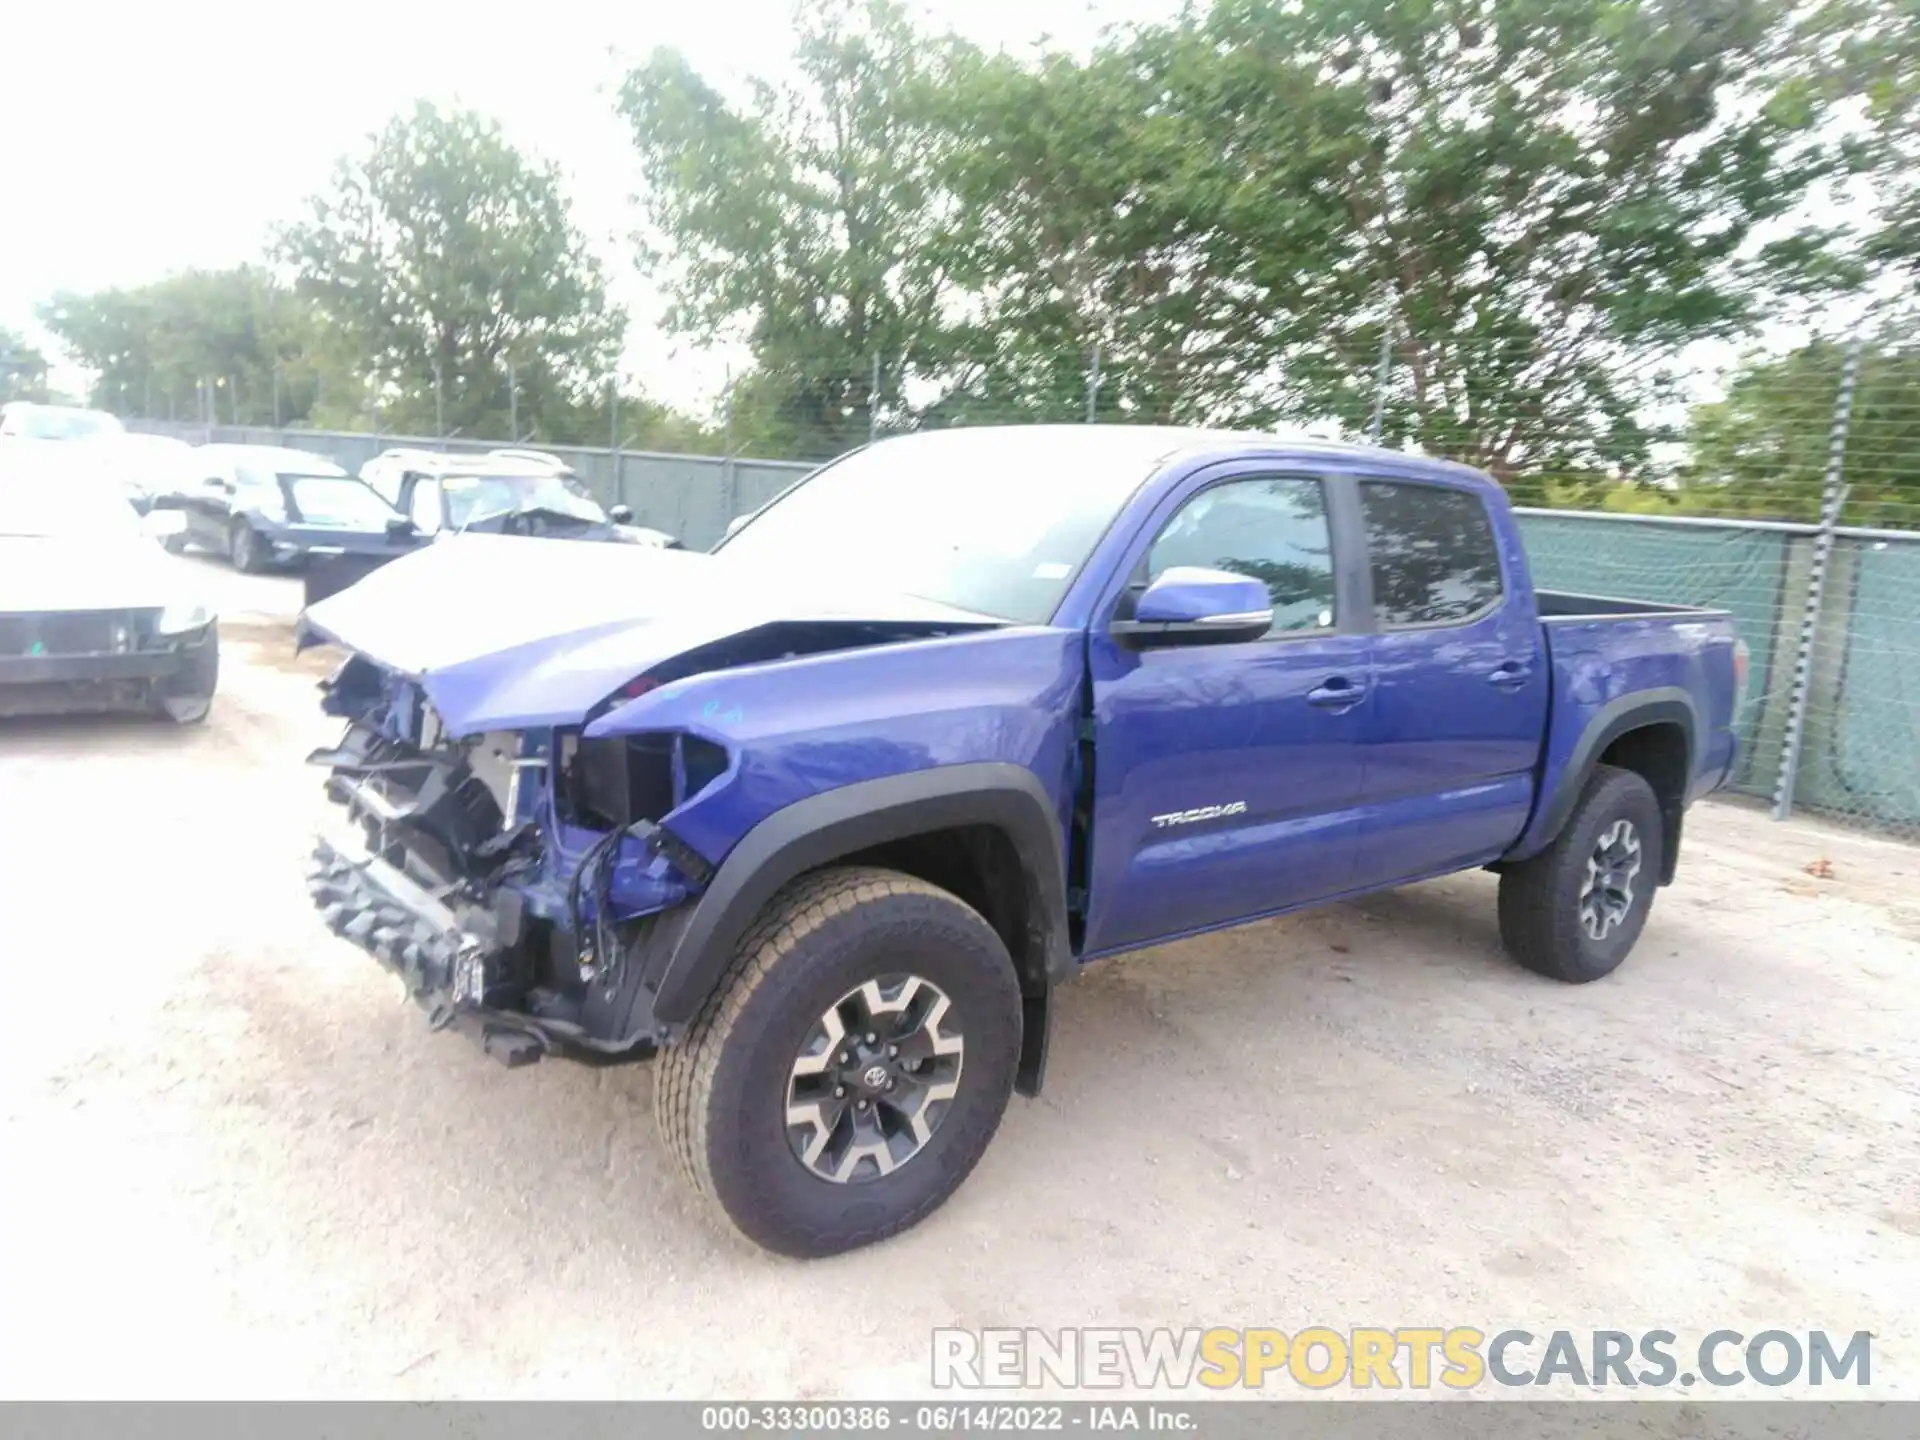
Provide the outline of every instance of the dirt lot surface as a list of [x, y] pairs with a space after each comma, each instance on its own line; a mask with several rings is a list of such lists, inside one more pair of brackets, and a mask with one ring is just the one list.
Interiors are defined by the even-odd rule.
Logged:
[[1662, 894], [1637, 955], [1611, 980], [1575, 990], [1518, 971], [1496, 944], [1492, 877], [1475, 873], [1105, 964], [1062, 993], [1046, 1096], [1015, 1104], [981, 1167], [950, 1206], [902, 1240], [823, 1264], [771, 1259], [709, 1226], [668, 1168], [650, 1117], [650, 1067], [501, 1069], [460, 1037], [431, 1034], [373, 963], [317, 925], [300, 877], [319, 786], [300, 756], [333, 733], [313, 708], [314, 662], [295, 663], [282, 625], [291, 582], [224, 577], [230, 621], [222, 695], [208, 727], [178, 731], [143, 722], [0, 725], [0, 946], [12, 984], [0, 1021], [0, 1391], [10, 1396], [896, 1396], [926, 1393], [933, 1327], [1111, 1325], [1596, 1327], [1872, 1330], [1874, 1394], [1920, 1396], [1920, 852], [1726, 804], [1695, 811], [1679, 885]]

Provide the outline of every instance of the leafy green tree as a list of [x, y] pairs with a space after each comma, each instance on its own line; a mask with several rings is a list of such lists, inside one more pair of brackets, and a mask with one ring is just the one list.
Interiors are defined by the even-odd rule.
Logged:
[[[1316, 297], [1331, 279], [1332, 241], [1347, 226], [1336, 183], [1365, 156], [1366, 136], [1340, 94], [1318, 83], [1313, 57], [1235, 55], [1191, 21], [1116, 36], [1086, 61], [1054, 53], [1032, 67], [998, 55], [963, 68], [949, 91], [947, 116], [957, 135], [950, 178], [971, 225], [956, 235], [957, 274], [977, 301], [960, 350], [966, 365], [939, 409], [957, 419], [1080, 419], [1088, 415], [1141, 422], [1271, 419], [1257, 391], [1286, 341], [1314, 334]], [[1247, 266], [1262, 256], [1273, 257], [1253, 288]]]
[[48, 365], [42, 352], [17, 333], [5, 327], [0, 327], [0, 401], [21, 400], [44, 401], [48, 398], [47, 381]]
[[1872, 261], [1890, 268], [1905, 282], [1909, 293], [1920, 284], [1920, 7], [1911, 0], [1823, 0], [1812, 7], [1801, 29], [1801, 62], [1811, 76], [1819, 77], [1827, 99], [1861, 105], [1866, 128], [1859, 142], [1868, 182], [1865, 193], [1878, 223], [1868, 240], [1867, 252]]
[[191, 419], [209, 415], [217, 422], [247, 424], [296, 423], [308, 417], [320, 399], [337, 364], [323, 327], [310, 307], [257, 266], [217, 271], [186, 271], [141, 287], [55, 295], [40, 311], [41, 320], [81, 364], [94, 372], [93, 403], [123, 414]]
[[1032, 65], [915, 32], [892, 3], [815, 3], [806, 10], [800, 84], [733, 107], [675, 56], [661, 55], [629, 77], [621, 102], [649, 172], [656, 271], [671, 283], [674, 328], [748, 339], [761, 372], [734, 415], [765, 413], [769, 436], [832, 449], [865, 437], [864, 365], [882, 355], [883, 426], [1051, 418], [1101, 418], [1257, 424], [1330, 420], [1365, 434], [1379, 405], [1383, 438], [1488, 467], [1528, 500], [1568, 486], [1591, 492], [1652, 476], [1659, 433], [1641, 418], [1673, 393], [1677, 358], [1688, 343], [1750, 334], [1758, 319], [1860, 282], [1859, 256], [1839, 231], [1795, 222], [1817, 188], [1871, 162], [1830, 123], [1840, 96], [1824, 79], [1799, 0], [1422, 0], [1212, 0], [1167, 23], [1114, 33], [1085, 58], [1051, 53]]
[[330, 190], [312, 199], [308, 217], [281, 232], [277, 254], [297, 274], [297, 287], [356, 350], [367, 382], [366, 406], [384, 429], [431, 433], [437, 421], [465, 433], [555, 439], [577, 409], [591, 406], [618, 353], [626, 319], [608, 300], [603, 270], [572, 220], [556, 166], [530, 160], [508, 143], [496, 123], [464, 110], [443, 111], [424, 102], [377, 133], [365, 154], [339, 163]]
[[866, 439], [873, 407], [901, 408], [906, 375], [941, 358], [949, 284], [946, 236], [957, 220], [944, 179], [951, 137], [940, 113], [943, 83], [964, 46], [919, 35], [895, 0], [809, 0], [798, 13], [797, 82], [787, 87], [756, 85], [744, 106], [732, 105], [676, 52], [661, 50], [627, 76], [617, 106], [630, 126], [648, 184], [643, 197], [651, 230], [641, 258], [670, 298], [669, 326], [707, 339], [741, 335], [752, 347], [758, 374], [734, 397], [738, 431], [787, 454], [829, 454]]
[[[1787, 0], [1695, 0], [1620, 6], [1608, 0], [1360, 0], [1218, 0], [1209, 8], [1114, 39], [1084, 66], [1057, 58], [1009, 91], [1016, 97], [979, 135], [982, 206], [1006, 196], [978, 229], [1005, 252], [988, 276], [1013, 276], [1018, 305], [989, 304], [989, 322], [1111, 337], [1122, 374], [1131, 342], [1148, 376], [1174, 392], [1140, 412], [1258, 423], [1327, 417], [1360, 434], [1371, 424], [1384, 339], [1389, 352], [1383, 435], [1487, 467], [1533, 499], [1553, 475], [1643, 473], [1657, 439], [1637, 418], [1670, 391], [1669, 361], [1687, 342], [1744, 334], [1768, 308], [1859, 276], [1834, 262], [1835, 236], [1808, 226], [1773, 235], [1821, 181], [1841, 173], [1851, 157], [1822, 136], [1820, 97], [1796, 62]], [[1075, 286], [1057, 272], [1060, 257], [1087, 256], [1095, 284]]]
[[[1681, 511], [1809, 522], [1818, 518], [1829, 461], [1834, 413], [1843, 370], [1843, 346], [1822, 340], [1774, 359], [1752, 361], [1737, 374], [1723, 400], [1696, 409], [1691, 424], [1691, 455], [1674, 500]], [[1854, 395], [1842, 471], [1847, 490], [1841, 519], [1851, 524], [1920, 529], [1920, 346], [1910, 334], [1884, 336], [1865, 349]]]

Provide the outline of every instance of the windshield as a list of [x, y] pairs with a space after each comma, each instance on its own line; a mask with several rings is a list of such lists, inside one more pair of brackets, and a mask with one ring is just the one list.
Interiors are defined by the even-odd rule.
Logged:
[[118, 490], [87, 482], [75, 476], [62, 474], [50, 476], [0, 475], [0, 536], [19, 537], [97, 539], [104, 537], [143, 537], [138, 517]]
[[490, 516], [536, 509], [550, 510], [586, 521], [606, 523], [605, 513], [582, 486], [570, 477], [552, 473], [508, 476], [449, 476], [444, 482], [448, 523], [455, 530]]
[[302, 523], [360, 530], [380, 530], [398, 513], [363, 482], [353, 478], [304, 475], [280, 475], [280, 479], [290, 494], [292, 505]]
[[8, 417], [10, 431], [23, 437], [54, 440], [77, 440], [99, 436], [124, 434], [124, 428], [117, 418], [104, 412], [62, 408], [30, 406], [22, 408]]
[[1120, 507], [1147, 476], [1148, 455], [1139, 438], [1108, 441], [1111, 431], [1068, 444], [1037, 428], [1030, 432], [942, 432], [888, 441], [845, 457], [812, 476], [756, 516], [714, 551], [732, 563], [860, 576], [878, 585], [970, 611], [1026, 624], [1049, 620], [1068, 585]]

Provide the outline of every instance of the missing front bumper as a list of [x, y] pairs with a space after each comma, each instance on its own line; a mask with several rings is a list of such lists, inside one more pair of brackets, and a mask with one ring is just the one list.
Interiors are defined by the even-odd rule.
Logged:
[[559, 1054], [598, 1065], [645, 1058], [654, 1052], [652, 1040], [635, 1036], [612, 1042], [590, 1034], [573, 1020], [531, 1014], [499, 1003], [494, 998], [514, 990], [512, 952], [520, 940], [518, 908], [504, 898], [502, 912], [450, 905], [389, 863], [357, 847], [322, 837], [316, 843], [308, 869], [309, 891], [329, 928], [358, 946], [401, 980], [408, 996], [426, 1011], [431, 1029], [457, 1029], [479, 1043], [487, 1054], [511, 1067]]
[[329, 929], [360, 946], [404, 982], [408, 995], [427, 1009], [439, 1029], [461, 1009], [482, 1008], [485, 994], [485, 958], [494, 945], [491, 936], [466, 927], [451, 909], [396, 868], [375, 856], [352, 852], [322, 837], [316, 844], [308, 873], [309, 890]]

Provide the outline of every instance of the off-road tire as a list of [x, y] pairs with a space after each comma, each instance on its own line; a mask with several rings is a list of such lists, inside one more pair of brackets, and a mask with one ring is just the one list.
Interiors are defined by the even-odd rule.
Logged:
[[[952, 1195], [975, 1166], [999, 1125], [1012, 1089], [1021, 1042], [1021, 1000], [1014, 969], [1002, 940], [977, 912], [945, 890], [899, 872], [870, 867], [835, 867], [800, 877], [776, 894], [743, 938], [728, 970], [680, 1042], [664, 1049], [656, 1076], [655, 1111], [666, 1146], [690, 1185], [718, 1216], [749, 1240], [778, 1253], [803, 1259], [831, 1255], [885, 1239], [918, 1223]], [[892, 1172], [861, 1184], [837, 1184], [810, 1171], [789, 1145], [784, 1119], [792, 1061], [822, 1013], [861, 982], [895, 972], [913, 972], [946, 993], [966, 1045], [957, 1094], [924, 1147]]]
[[233, 566], [244, 573], [257, 574], [267, 569], [270, 552], [266, 549], [257, 532], [243, 519], [235, 519], [229, 527], [228, 554]]
[[[1662, 871], [1665, 837], [1659, 803], [1649, 783], [1637, 773], [1602, 764], [1597, 766], [1558, 836], [1545, 850], [1501, 873], [1497, 906], [1501, 936], [1506, 950], [1524, 967], [1565, 983], [1584, 984], [1613, 973], [1631, 951], [1647, 920]], [[1640, 866], [1626, 917], [1603, 938], [1595, 940], [1582, 928], [1579, 897], [1587, 878], [1587, 862], [1602, 837], [1620, 820], [1630, 821], [1641, 847]]]

